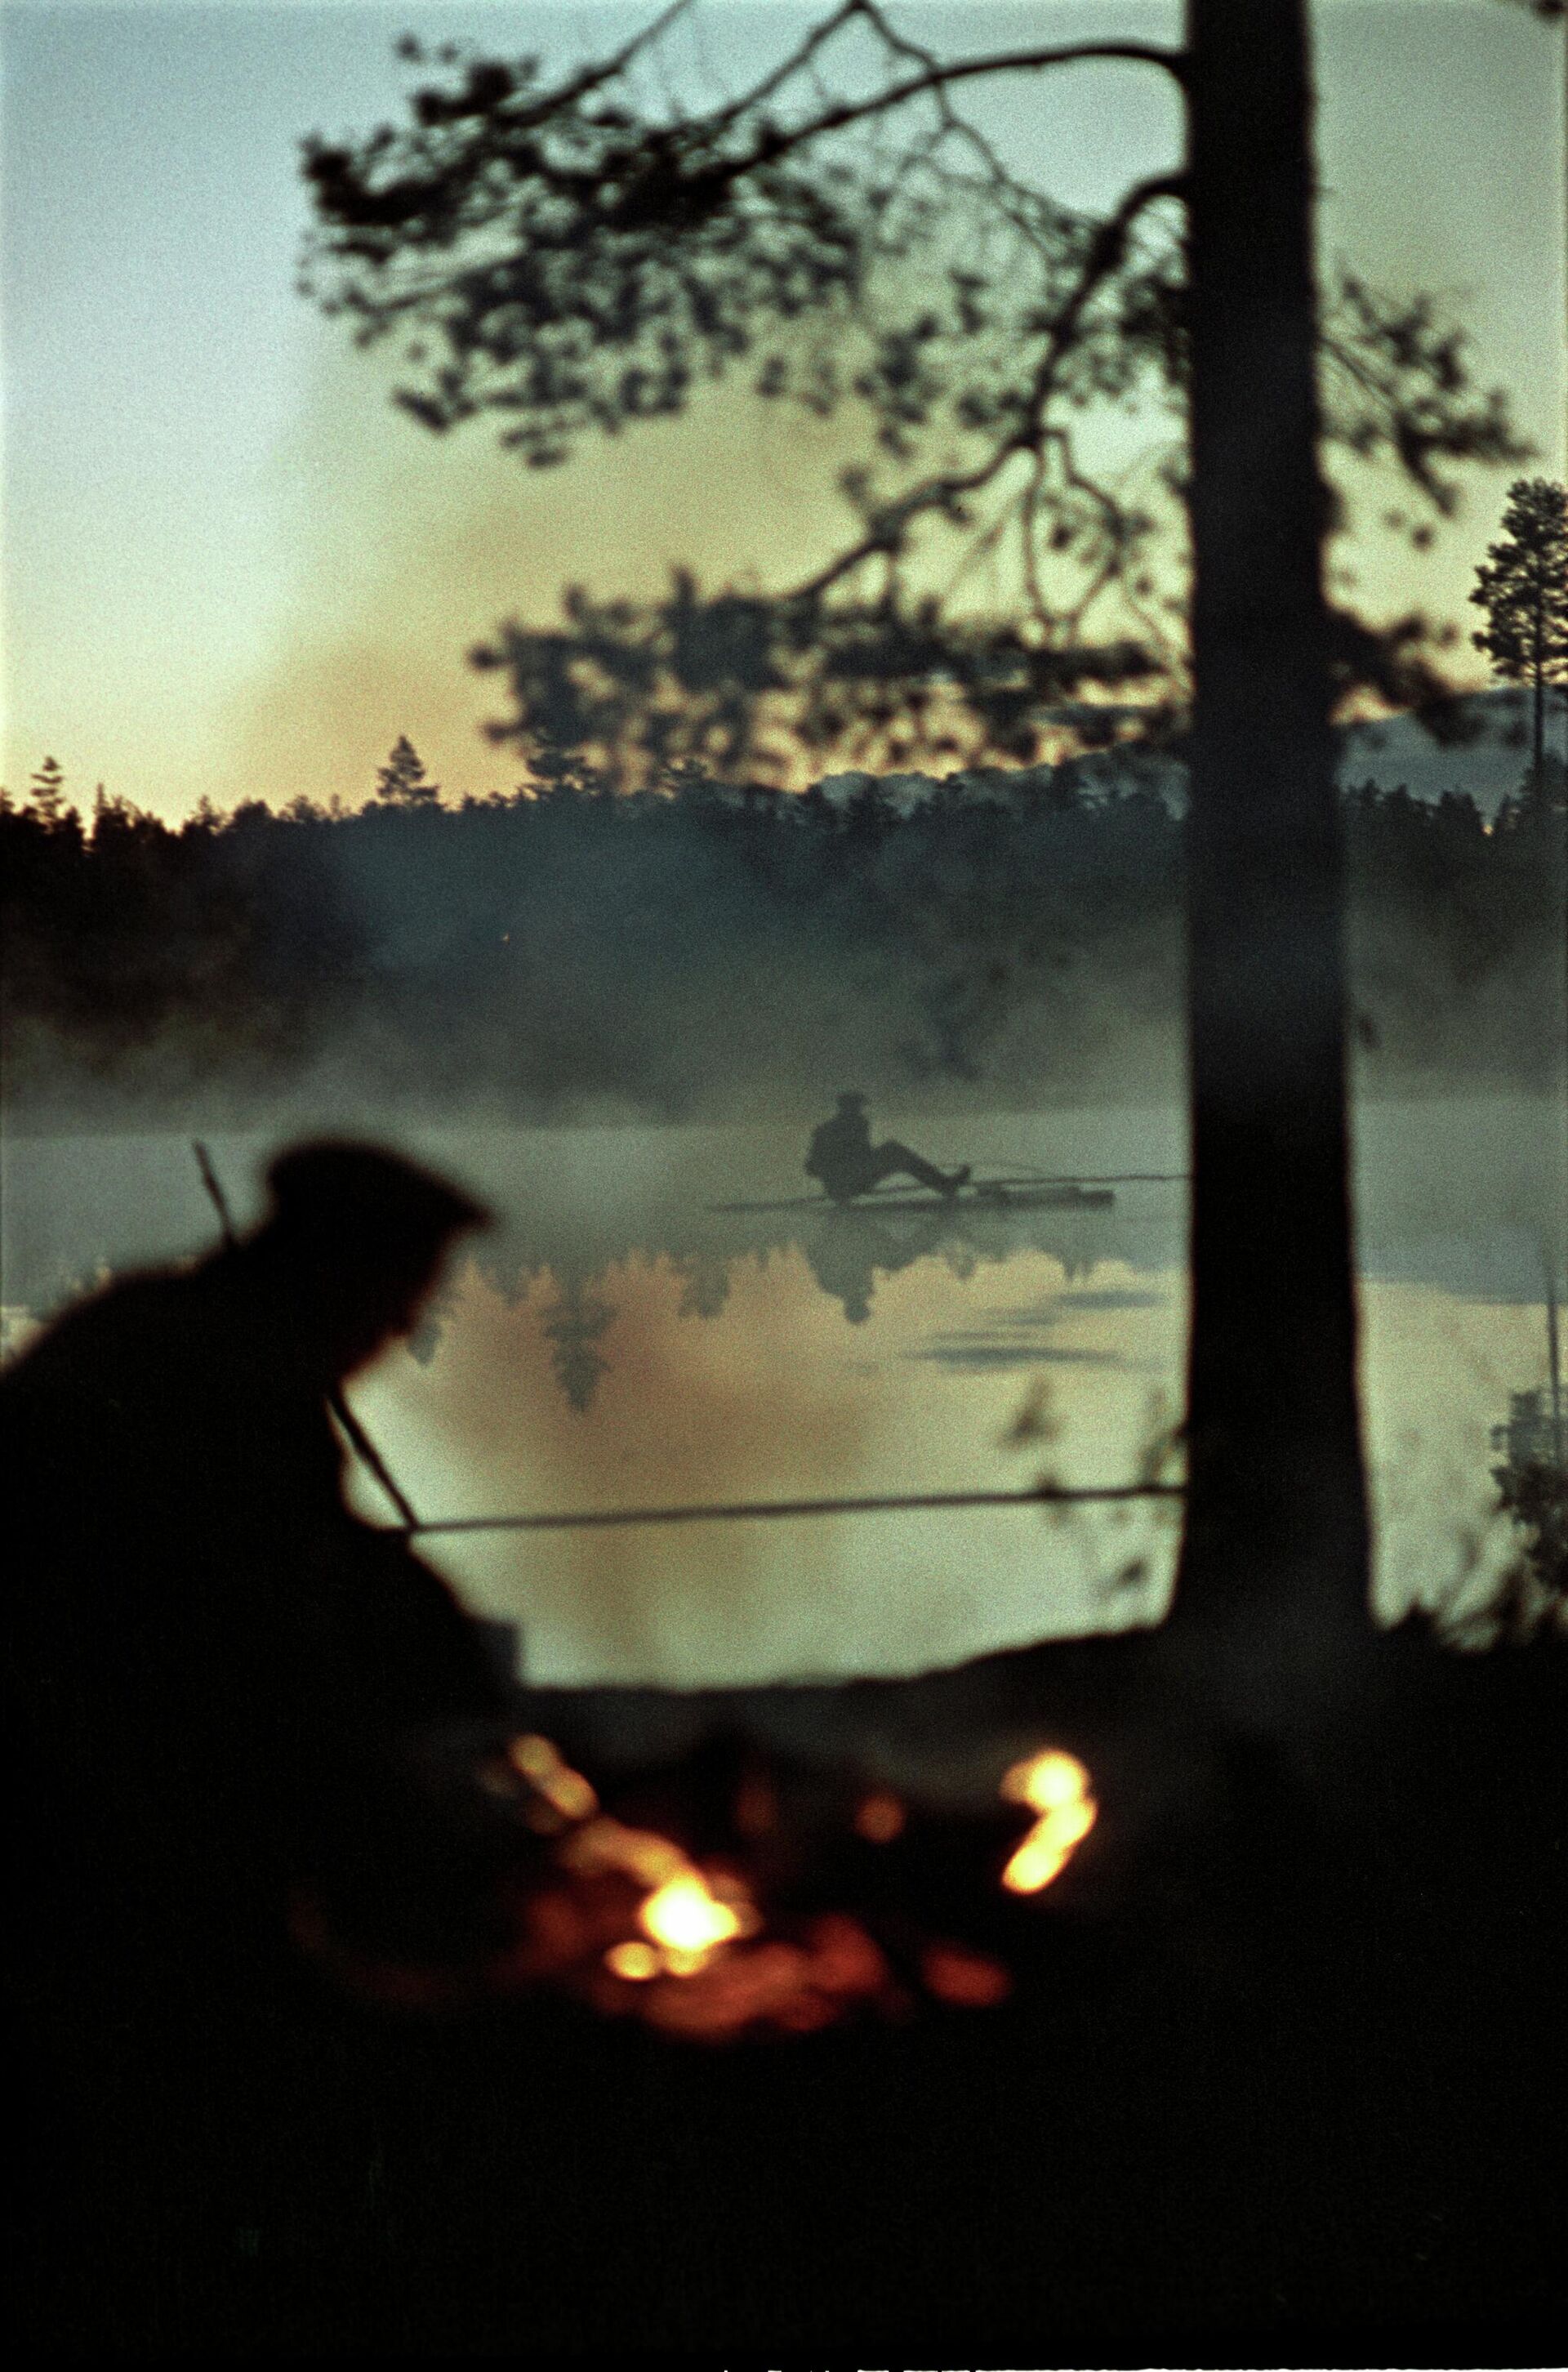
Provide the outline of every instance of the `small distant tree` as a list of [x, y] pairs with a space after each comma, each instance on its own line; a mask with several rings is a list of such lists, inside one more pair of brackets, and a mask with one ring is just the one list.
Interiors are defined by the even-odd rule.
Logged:
[[64, 774], [57, 761], [52, 756], [47, 755], [29, 781], [29, 803], [40, 820], [50, 828], [57, 827], [64, 818]]
[[117, 828], [129, 824], [133, 812], [125, 801], [117, 796], [110, 799], [104, 784], [100, 782], [96, 787], [92, 808], [91, 834], [95, 845], [106, 843]]
[[1473, 645], [1491, 657], [1494, 672], [1506, 681], [1527, 683], [1532, 691], [1532, 781], [1539, 785], [1544, 776], [1544, 708], [1547, 683], [1568, 681], [1568, 487], [1552, 480], [1520, 480], [1510, 486], [1502, 538], [1489, 547], [1488, 561], [1480, 565], [1469, 600], [1485, 610], [1489, 623], [1472, 636]]
[[382, 801], [404, 807], [432, 807], [438, 801], [440, 785], [429, 780], [423, 762], [408, 736], [400, 736], [390, 752], [387, 763], [377, 770], [377, 796]]

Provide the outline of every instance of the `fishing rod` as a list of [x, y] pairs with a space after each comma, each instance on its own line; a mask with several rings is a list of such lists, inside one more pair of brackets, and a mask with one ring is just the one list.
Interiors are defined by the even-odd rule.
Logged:
[[[1111, 1185], [1139, 1182], [1191, 1182], [1191, 1171], [1167, 1173], [1044, 1173], [1032, 1170], [1019, 1169], [1005, 1176], [988, 1177], [978, 1182], [981, 1185]], [[879, 1187], [870, 1191], [875, 1194], [887, 1191]]]
[[822, 1192], [767, 1201], [718, 1203], [703, 1206], [714, 1215], [744, 1215], [791, 1211], [867, 1215], [879, 1209], [942, 1213], [956, 1209], [979, 1214], [1006, 1208], [1005, 1193], [1013, 1190], [1103, 1188], [1137, 1182], [1189, 1182], [1191, 1173], [1147, 1173], [1072, 1174], [1027, 1172], [972, 1180], [947, 1192], [932, 1188], [923, 1191], [889, 1180], [842, 1202]]
[[714, 1521], [817, 1517], [912, 1510], [1121, 1501], [1183, 1496], [1184, 1484], [1147, 1482], [1119, 1485], [1081, 1487], [1047, 1484], [1013, 1488], [763, 1502], [701, 1503], [619, 1510], [564, 1511], [449, 1518], [407, 1525], [404, 1529], [422, 1536], [505, 1530], [568, 1529]]
[[[355, 1454], [398, 1512], [402, 1530], [412, 1531], [422, 1529], [413, 1507], [396, 1482], [374, 1442], [349, 1406], [340, 1387], [333, 1385], [326, 1394], [327, 1405]], [[192, 1140], [192, 1150], [203, 1182], [217, 1215], [223, 1241], [226, 1249], [236, 1249], [238, 1240], [226, 1194], [204, 1142]]]
[[[1018, 1165], [1006, 1173], [971, 1178], [958, 1191], [971, 1195], [991, 1187], [1016, 1185], [1100, 1186], [1142, 1182], [1191, 1182], [1192, 1172], [1045, 1173]], [[908, 1195], [909, 1188], [888, 1180], [854, 1198], [857, 1203], [891, 1196]]]

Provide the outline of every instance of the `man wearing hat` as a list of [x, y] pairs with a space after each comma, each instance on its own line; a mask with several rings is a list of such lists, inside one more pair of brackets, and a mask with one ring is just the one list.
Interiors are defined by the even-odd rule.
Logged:
[[492, 1785], [513, 1723], [482, 1634], [400, 1529], [365, 1524], [349, 1511], [328, 1396], [412, 1326], [455, 1238], [485, 1221], [478, 1203], [413, 1164], [366, 1145], [321, 1144], [291, 1150], [272, 1165], [263, 1224], [187, 1269], [125, 1277], [66, 1310], [0, 1378], [11, 1599], [7, 1700], [13, 1747], [10, 1981], [23, 2043], [14, 2150], [29, 2205], [21, 2315], [66, 2355], [160, 2349], [168, 2299], [226, 2295], [238, 2232], [265, 2224], [271, 2247], [302, 2167], [352, 2212], [364, 2186], [365, 2118], [387, 2115], [376, 2029], [350, 2029], [316, 1971], [359, 1984], [481, 1981], [515, 1937], [507, 1892], [540, 1845]]
[[126, 1277], [66, 1310], [0, 1379], [13, 1576], [13, 1711], [38, 1826], [30, 1872], [40, 1915], [64, 1949], [98, 1950], [106, 1925], [126, 1948], [186, 1970], [213, 1951], [237, 1963], [281, 1935], [288, 1889], [302, 1880], [334, 1892], [368, 1930], [438, 1924], [454, 1907], [414, 1899], [438, 1865], [460, 1886], [460, 1852], [417, 1854], [406, 1828], [419, 1793], [406, 1775], [419, 1741], [438, 1731], [506, 1732], [505, 1693], [482, 1632], [401, 1531], [365, 1524], [344, 1504], [343, 1451], [327, 1410], [339, 1386], [412, 1326], [454, 1238], [487, 1219], [470, 1197], [412, 1163], [369, 1145], [331, 1142], [292, 1149], [272, 1164], [263, 1224], [186, 1270]]
[[848, 1090], [838, 1097], [836, 1113], [813, 1132], [805, 1166], [807, 1174], [817, 1179], [833, 1202], [846, 1204], [890, 1177], [904, 1174], [947, 1197], [952, 1197], [972, 1174], [968, 1165], [947, 1174], [902, 1144], [892, 1140], [873, 1145], [866, 1113], [867, 1098], [862, 1093]]

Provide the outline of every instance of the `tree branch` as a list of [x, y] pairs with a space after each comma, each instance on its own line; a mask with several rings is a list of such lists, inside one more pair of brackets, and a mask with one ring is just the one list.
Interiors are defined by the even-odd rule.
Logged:
[[818, 598], [872, 556], [899, 552], [912, 520], [929, 512], [949, 511], [956, 503], [991, 484], [1016, 454], [1038, 450], [1044, 432], [1043, 416], [1064, 356], [1076, 335], [1088, 302], [1123, 261], [1128, 235], [1140, 214], [1158, 200], [1182, 193], [1181, 174], [1150, 177], [1127, 192], [1115, 212], [1098, 228], [1074, 289], [1053, 321], [1017, 424], [981, 463], [967, 471], [942, 473], [918, 483], [877, 514], [863, 538], [796, 588], [796, 598]]
[[1179, 86], [1186, 86], [1186, 67], [1183, 53], [1137, 42], [1084, 42], [1042, 50], [1023, 50], [947, 63], [937, 61], [909, 78], [865, 100], [841, 102], [795, 132], [770, 134], [739, 169], [762, 162], [773, 162], [809, 141], [891, 110], [912, 99], [981, 76], [1038, 71], [1077, 64], [1120, 62], [1155, 64], [1163, 67]]
[[[480, 660], [510, 677], [517, 715], [499, 735], [544, 747], [633, 750], [655, 777], [672, 754], [728, 773], [788, 761], [760, 738], [759, 716], [788, 713], [798, 747], [859, 742], [896, 764], [912, 742], [954, 749], [958, 732], [1014, 756], [1035, 746], [1063, 691], [1179, 688], [1182, 657], [1149, 613], [1176, 608], [1139, 557], [1161, 524], [1075, 450], [1072, 415], [1097, 407], [1184, 406], [1188, 381], [1187, 283], [1174, 237], [1135, 236], [1147, 208], [1188, 194], [1180, 171], [1139, 181], [1104, 221], [1072, 213], [1013, 173], [954, 95], [985, 77], [1098, 64], [1157, 65], [1186, 91], [1186, 55], [1137, 41], [1083, 41], [944, 59], [889, 19], [880, 0], [840, 0], [746, 90], [691, 117], [674, 84], [645, 112], [638, 80], [610, 89], [692, 4], [679, 0], [610, 59], [541, 91], [537, 59], [506, 65], [438, 52], [447, 79], [411, 96], [412, 123], [338, 149], [308, 143], [329, 310], [347, 313], [362, 343], [396, 331], [409, 370], [398, 401], [436, 431], [484, 411], [501, 415], [503, 442], [536, 467], [563, 459], [578, 438], [683, 410], [699, 384], [745, 366], [760, 396], [788, 398], [824, 416], [854, 397], [864, 403], [880, 456], [840, 481], [854, 514], [848, 540], [824, 565], [784, 594], [702, 593], [682, 576], [668, 600], [638, 608], [569, 595], [563, 631], [508, 626]], [[1523, 458], [1501, 397], [1475, 392], [1462, 340], [1423, 299], [1389, 302], [1344, 273], [1318, 335], [1340, 402], [1323, 407], [1329, 438], [1374, 461], [1390, 458], [1440, 512], [1453, 502], [1443, 463]], [[958, 588], [1001, 554], [1018, 571], [1017, 621], [954, 616]], [[1390, 649], [1407, 679], [1419, 635], [1407, 621], [1378, 641], [1343, 648], [1342, 681], [1389, 681]], [[1091, 649], [1080, 638], [1114, 597], [1116, 639]]]

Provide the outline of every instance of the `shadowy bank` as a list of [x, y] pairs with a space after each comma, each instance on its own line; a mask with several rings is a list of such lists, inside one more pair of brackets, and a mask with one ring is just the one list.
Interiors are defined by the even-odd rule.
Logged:
[[[1080, 1101], [1177, 1096], [1180, 1069], [1180, 822], [1156, 787], [1106, 790], [1067, 766], [924, 783], [854, 777], [801, 796], [685, 781], [670, 793], [610, 796], [586, 779], [459, 808], [384, 798], [355, 813], [247, 806], [170, 828], [116, 801], [100, 802], [88, 830], [62, 804], [0, 808], [4, 878], [6, 1091], [12, 1123], [43, 1128], [258, 1121], [300, 1100], [540, 1121], [616, 1113], [664, 1120], [812, 1110], [827, 1083], [852, 1075], [871, 1092]], [[1546, 800], [1513, 802], [1489, 823], [1468, 798], [1426, 803], [1369, 785], [1345, 795], [1365, 1086], [1406, 1091], [1455, 1076], [1538, 1087], [1551, 1076], [1561, 1038], [1561, 820]]]
[[[302, 1971], [195, 2030], [98, 2041], [113, 2073], [65, 2227], [24, 2250], [23, 2328], [35, 2343], [75, 2351], [641, 2357], [645, 2350], [715, 2364], [993, 2362], [1547, 2364], [1564, 2308], [1557, 1910], [1567, 1843], [1561, 1645], [1458, 1658], [1414, 1633], [1383, 1643], [1376, 1692], [1307, 1785], [1259, 1744], [1182, 1723], [1168, 1701], [1121, 1791], [1162, 1805], [1114, 1885], [1088, 1849], [1043, 1902], [1038, 1943], [1006, 2002], [708, 2050], [548, 1996], [454, 2020], [356, 2009]], [[1127, 1642], [971, 1667], [969, 1694], [1072, 1705], [1087, 1754], [1128, 1774]]]

